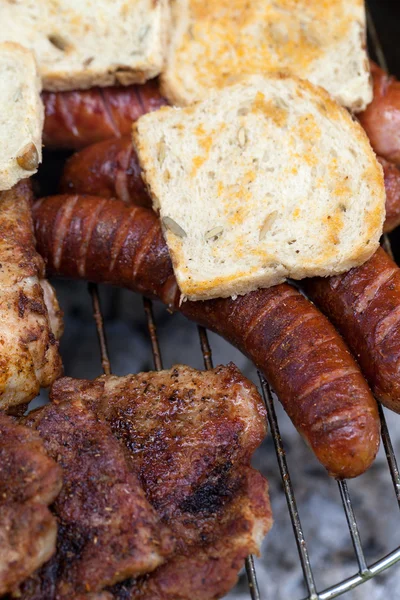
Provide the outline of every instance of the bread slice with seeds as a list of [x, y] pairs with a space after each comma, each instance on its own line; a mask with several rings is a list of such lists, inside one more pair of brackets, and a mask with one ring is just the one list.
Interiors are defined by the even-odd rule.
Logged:
[[108, 86], [119, 83], [125, 85], [144, 82], [160, 73], [164, 60], [169, 12], [168, 0], [89, 0], [36, 0], [32, 2], [0, 2], [0, 41], [21, 42], [35, 52], [45, 90], [69, 90], [89, 88], [93, 86]]
[[1, 152], [0, 161], [0, 191], [11, 189], [20, 180], [28, 177], [36, 172], [42, 157], [42, 134], [44, 115], [42, 103], [40, 97], [41, 85], [33, 53], [18, 44], [10, 43], [2, 43], [0, 47], [0, 137]]
[[204, 98], [211, 87], [222, 87], [233, 82], [238, 75], [262, 74], [286, 70], [290, 74], [306, 79], [325, 88], [343, 105], [354, 111], [363, 110], [372, 99], [372, 90], [369, 78], [369, 66], [366, 50], [366, 23], [364, 2], [360, 0], [251, 0], [215, 0], [211, 2], [195, 0], [172, 0], [172, 30], [166, 65], [162, 80], [164, 93], [173, 104], [185, 105]]
[[155, 209], [160, 213], [178, 284], [183, 295], [192, 300], [243, 294], [260, 287], [273, 286], [288, 277], [297, 279], [338, 274], [366, 261], [378, 247], [385, 213], [385, 193], [381, 168], [360, 125], [322, 89], [302, 80], [280, 76], [250, 76], [240, 83], [211, 93], [205, 101], [186, 108], [167, 107], [142, 117], [133, 127], [133, 139]]

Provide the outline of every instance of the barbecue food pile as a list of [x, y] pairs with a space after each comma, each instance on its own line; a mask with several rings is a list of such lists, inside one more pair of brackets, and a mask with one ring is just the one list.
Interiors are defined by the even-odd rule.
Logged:
[[[233, 364], [203, 373], [181, 365], [172, 370], [119, 377], [104, 376], [92, 381], [62, 378], [52, 387], [51, 403], [25, 417], [23, 427], [4, 415], [1, 422], [1, 475], [4, 504], [1, 522], [4, 532], [11, 531], [0, 557], [0, 590], [18, 593], [19, 583], [23, 598], [38, 600], [80, 598], [104, 592], [104, 598], [183, 599], [197, 598], [201, 600], [221, 597], [233, 586], [245, 557], [252, 552], [258, 553], [261, 542], [272, 524], [266, 480], [250, 466], [251, 455], [265, 437], [265, 409], [256, 388], [242, 376]], [[52, 517], [46, 506], [52, 501]]]
[[[0, 5], [0, 80], [5, 83], [0, 94], [2, 152], [0, 198], [0, 596], [30, 600], [217, 600], [231, 589], [247, 555], [257, 552], [272, 523], [266, 480], [250, 466], [251, 457], [266, 435], [266, 413], [257, 390], [231, 365], [200, 373], [184, 365], [165, 371], [117, 377], [106, 375], [92, 381], [63, 378], [58, 343], [63, 327], [61, 310], [45, 274], [120, 286], [155, 299], [224, 337], [250, 358], [271, 384], [295, 426], [330, 475], [339, 478], [356, 477], [369, 468], [379, 448], [380, 428], [377, 400], [400, 414], [400, 269], [379, 245], [379, 237], [400, 224], [400, 83], [368, 60], [365, 45], [365, 11], [361, 2], [269, 2], [173, 0], [87, 3], [83, 9], [75, 0], [41, 0], [33, 4], [6, 2]], [[41, 141], [48, 150], [79, 150], [65, 161], [62, 177], [52, 196], [41, 197]], [[50, 403], [34, 412], [25, 409], [41, 388], [51, 386]], [[288, 275], [299, 279], [298, 289], [284, 280]], [[39, 170], [36, 182], [25, 179]]]

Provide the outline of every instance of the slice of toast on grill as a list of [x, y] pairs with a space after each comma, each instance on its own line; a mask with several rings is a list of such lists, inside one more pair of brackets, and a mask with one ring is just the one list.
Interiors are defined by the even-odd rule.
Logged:
[[44, 115], [43, 108], [40, 97], [41, 85], [34, 56], [32, 52], [15, 43], [2, 43], [0, 47], [0, 142], [1, 149], [0, 162], [0, 190], [7, 190], [11, 188], [20, 180], [28, 177], [36, 172], [42, 156], [42, 134]]
[[360, 125], [322, 89], [300, 79], [277, 76], [250, 76], [238, 84], [212, 92], [206, 100], [185, 108], [166, 107], [140, 118], [133, 127], [133, 139], [155, 210], [159, 210], [178, 283], [183, 296], [195, 300], [244, 294], [260, 287], [270, 287], [288, 278], [299, 279], [311, 276], [328, 276], [344, 272], [368, 259], [378, 246], [385, 212], [385, 193], [381, 168]]
[[43, 82], [43, 88], [50, 91], [84, 89], [94, 86], [108, 86], [119, 83], [125, 85], [143, 82], [159, 74], [164, 60], [169, 11], [168, 0], [84, 0], [35, 0], [35, 2], [0, 2], [0, 41], [20, 41], [35, 52]]
[[194, 0], [172, 0], [172, 30], [166, 65], [162, 80], [163, 92], [172, 103], [183, 106], [204, 98], [211, 87], [221, 87], [233, 83], [238, 75], [283, 71], [308, 80], [327, 89], [341, 104], [354, 111], [362, 111], [372, 99], [372, 90], [369, 78], [369, 66], [366, 49], [366, 20], [363, 0], [331, 0], [324, 2], [317, 0], [235, 0], [216, 0], [209, 2]]

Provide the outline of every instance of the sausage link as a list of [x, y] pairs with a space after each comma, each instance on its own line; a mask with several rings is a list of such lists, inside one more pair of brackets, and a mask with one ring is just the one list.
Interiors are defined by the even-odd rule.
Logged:
[[[151, 206], [151, 200], [148, 195], [141, 176], [141, 169], [139, 165], [137, 156], [132, 146], [131, 135], [112, 139], [87, 147], [71, 156], [66, 162], [63, 173], [60, 190], [66, 193], [81, 193], [101, 196], [109, 198], [114, 197], [121, 199], [127, 204], [131, 203], [143, 206]], [[385, 233], [391, 231], [400, 224], [400, 170], [392, 163], [382, 158], [378, 157], [384, 171], [386, 194], [386, 220], [384, 226]]]
[[42, 199], [34, 208], [38, 249], [47, 262], [48, 273], [122, 286], [151, 297], [158, 297], [172, 309], [178, 309], [188, 317], [220, 334], [246, 354], [264, 374], [274, 388], [291, 419], [327, 470], [336, 477], [354, 477], [365, 471], [374, 459], [379, 443], [379, 421], [376, 403], [354, 360], [340, 337], [326, 318], [294, 288], [286, 284], [250, 293], [236, 299], [219, 299], [200, 302], [185, 302], [179, 307], [180, 296], [158, 219], [152, 211], [142, 207], [126, 206], [122, 201], [86, 196], [61, 195]]
[[141, 206], [151, 206], [151, 202], [144, 185], [141, 175], [141, 171], [136, 153], [133, 148], [130, 135], [119, 138], [115, 138], [94, 144], [87, 147], [71, 156], [66, 162], [60, 184], [61, 191], [67, 193], [81, 193], [100, 196], [107, 198], [115, 197], [123, 201], [127, 204], [135, 204]]
[[383, 229], [384, 233], [392, 232], [400, 223], [400, 169], [395, 164], [390, 162], [383, 158], [379, 157], [377, 158], [383, 168], [386, 197], [386, 202], [385, 206], [386, 210], [386, 216]]
[[395, 77], [390, 76], [377, 65], [371, 61], [371, 72], [373, 79], [373, 100], [363, 112], [357, 115], [370, 140], [372, 146], [377, 154], [397, 164], [400, 164], [400, 83]]
[[400, 270], [381, 247], [367, 262], [343, 275], [330, 278], [314, 278], [303, 282], [307, 293], [330, 319], [341, 333], [358, 361], [376, 397], [394, 411], [400, 412]]
[[87, 90], [64, 92], [43, 92], [42, 99], [44, 103], [45, 115], [43, 138], [45, 146], [52, 148], [60, 148], [79, 149], [91, 144], [113, 137], [119, 137], [130, 133], [132, 122], [136, 120], [143, 114], [157, 109], [167, 102], [160, 94], [156, 80], [151, 80], [142, 85], [133, 85], [125, 87], [94, 88]]

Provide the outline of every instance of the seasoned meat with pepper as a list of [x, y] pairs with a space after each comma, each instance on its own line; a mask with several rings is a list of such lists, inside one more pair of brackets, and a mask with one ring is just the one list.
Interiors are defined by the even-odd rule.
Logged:
[[104, 588], [129, 577], [147, 573], [159, 566], [174, 549], [174, 541], [169, 529], [160, 523], [158, 515], [148, 502], [137, 478], [133, 471], [128, 454], [113, 436], [108, 425], [98, 419], [78, 398], [71, 402], [58, 405], [48, 405], [28, 415], [25, 423], [30, 427], [35, 428], [40, 435], [48, 452], [62, 468], [64, 475], [64, 485], [53, 506], [59, 525], [56, 556], [24, 584], [22, 597], [46, 600], [75, 598], [94, 593], [93, 597], [103, 597], [95, 594]]
[[19, 424], [11, 417], [0, 412], [0, 596], [8, 592], [17, 591], [20, 583], [51, 557], [55, 550], [57, 529], [56, 522], [47, 507], [55, 498], [60, 491], [62, 479], [61, 468], [46, 454], [42, 441], [37, 433]]
[[64, 378], [54, 383], [51, 394], [53, 403], [76, 402], [76, 397], [109, 424], [115, 436], [129, 453], [147, 497], [162, 519], [173, 531], [177, 539], [176, 554], [152, 573], [110, 588], [113, 597], [121, 599], [136, 598], [150, 600], [208, 600], [222, 597], [235, 583], [245, 556], [250, 553], [258, 553], [261, 541], [272, 524], [266, 480], [249, 466], [252, 454], [264, 437], [266, 430], [265, 409], [255, 386], [242, 377], [234, 364], [206, 372], [200, 372], [180, 365], [171, 370], [123, 377], [103, 376], [93, 381]]

